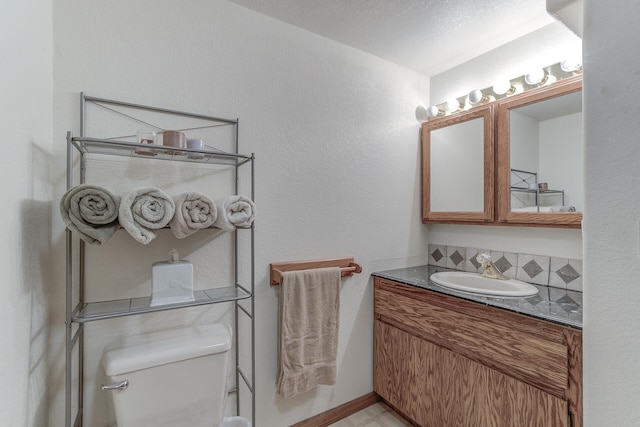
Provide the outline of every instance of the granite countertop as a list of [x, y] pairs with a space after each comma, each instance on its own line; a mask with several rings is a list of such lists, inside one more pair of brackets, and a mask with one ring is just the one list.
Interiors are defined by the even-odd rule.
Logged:
[[533, 284], [539, 291], [537, 295], [526, 297], [496, 297], [458, 291], [437, 285], [429, 280], [431, 274], [440, 271], [453, 271], [446, 268], [427, 265], [422, 266], [382, 271], [371, 273], [376, 277], [383, 278], [425, 289], [504, 309], [572, 327], [582, 329], [582, 293], [575, 291]]

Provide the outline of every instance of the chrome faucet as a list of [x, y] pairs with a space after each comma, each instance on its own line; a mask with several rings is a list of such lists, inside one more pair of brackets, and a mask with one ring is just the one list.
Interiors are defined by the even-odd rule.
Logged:
[[489, 253], [479, 253], [476, 259], [481, 265], [483, 269], [481, 276], [500, 280], [508, 280], [508, 277], [504, 276], [498, 269], [493, 262]]

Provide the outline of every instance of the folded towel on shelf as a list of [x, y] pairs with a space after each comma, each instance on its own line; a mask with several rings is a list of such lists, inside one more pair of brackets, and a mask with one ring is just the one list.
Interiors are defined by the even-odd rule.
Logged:
[[119, 211], [119, 219], [120, 223], [134, 239], [143, 244], [149, 244], [156, 236], [155, 230], [165, 227], [170, 221], [174, 215], [175, 209], [175, 204], [171, 197], [161, 190], [154, 187], [144, 187], [132, 191], [121, 199]]
[[254, 221], [255, 215], [255, 206], [252, 200], [242, 195], [233, 195], [221, 199], [215, 202], [217, 209], [217, 218], [214, 223], [214, 226], [226, 231], [232, 231], [239, 227], [250, 227]]
[[169, 224], [174, 236], [179, 239], [185, 238], [199, 230], [212, 226], [218, 215], [215, 203], [211, 199], [204, 195], [196, 192], [187, 192], [173, 198], [175, 205], [175, 213]]
[[100, 186], [81, 184], [68, 190], [61, 199], [59, 207], [62, 218], [68, 228], [77, 234], [84, 241], [93, 245], [100, 245], [106, 242], [115, 233], [119, 226], [117, 221], [119, 209], [119, 198]]
[[288, 398], [307, 391], [321, 384], [328, 385], [335, 384], [339, 318], [340, 268], [336, 267], [284, 272], [279, 299], [279, 367], [277, 390], [282, 397]]

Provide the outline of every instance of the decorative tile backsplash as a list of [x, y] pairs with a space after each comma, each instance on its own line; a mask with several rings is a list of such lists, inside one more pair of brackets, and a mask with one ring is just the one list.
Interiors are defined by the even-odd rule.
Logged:
[[481, 272], [482, 268], [476, 258], [479, 253], [489, 252], [495, 265], [505, 276], [526, 282], [582, 292], [583, 275], [582, 260], [552, 257], [539, 255], [493, 251], [489, 249], [461, 247], [429, 244], [428, 248], [430, 265], [449, 268], [462, 271], [475, 272]]

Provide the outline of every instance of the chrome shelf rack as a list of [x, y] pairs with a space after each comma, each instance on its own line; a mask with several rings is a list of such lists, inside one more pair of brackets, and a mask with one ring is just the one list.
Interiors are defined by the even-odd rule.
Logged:
[[539, 212], [540, 208], [540, 202], [541, 196], [550, 195], [555, 195], [560, 196], [561, 206], [564, 206], [565, 200], [564, 190], [546, 189], [542, 189], [538, 187], [538, 177], [536, 172], [515, 169], [511, 169], [511, 184], [510, 188], [511, 194], [518, 193], [530, 194], [534, 196], [534, 206]]
[[[228, 119], [88, 96], [82, 92], [81, 99], [80, 136], [74, 137], [71, 132], [67, 132], [67, 190], [74, 186], [74, 159], [79, 155], [79, 185], [85, 182], [85, 154], [97, 154], [109, 156], [121, 156], [178, 162], [204, 164], [229, 166], [235, 168], [235, 193], [239, 194], [238, 173], [240, 167], [250, 167], [251, 200], [255, 200], [254, 164], [255, 154], [239, 154], [239, 120]], [[228, 286], [193, 291], [195, 300], [190, 302], [150, 307], [150, 297], [145, 297], [93, 302], [85, 302], [85, 245], [83, 241], [75, 238], [70, 230], [66, 230], [66, 343], [65, 402], [65, 427], [78, 427], [83, 425], [84, 325], [88, 322], [169, 310], [220, 303], [234, 303], [234, 318], [236, 384], [232, 391], [237, 393], [236, 413], [241, 414], [240, 381], [244, 382], [251, 397], [251, 422], [255, 427], [255, 304], [254, 300], [255, 278], [255, 247], [254, 226], [234, 231], [234, 283]], [[141, 147], [139, 143], [123, 140], [134, 136], [117, 137], [106, 139], [85, 136], [88, 104], [94, 104], [144, 124], [148, 123], [117, 111], [117, 108], [148, 113], [202, 120], [208, 123], [207, 127], [230, 126], [234, 128], [235, 152], [228, 152], [209, 147], [203, 150], [185, 149], [155, 145], [151, 149], [152, 155], [138, 155], [136, 149]], [[249, 376], [241, 369], [239, 357], [239, 316], [247, 316], [250, 322], [251, 363]], [[238, 233], [250, 232], [250, 273], [248, 283], [239, 284]], [[77, 345], [77, 412], [73, 413], [74, 350]], [[242, 301], [248, 301], [248, 307], [241, 305]], [[77, 294], [74, 300], [74, 287], [77, 287]], [[74, 244], [79, 246], [74, 254]], [[74, 284], [74, 271], [77, 276]]]

